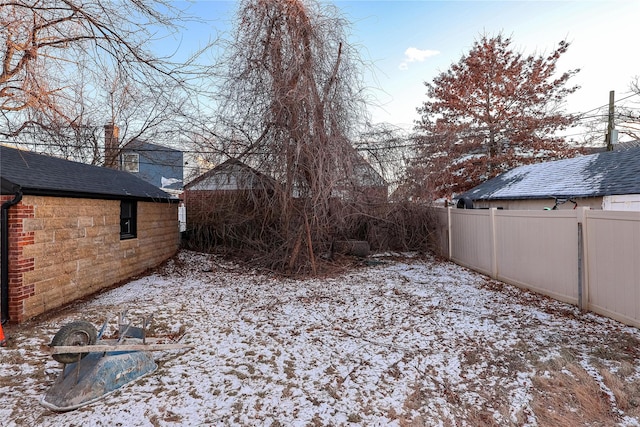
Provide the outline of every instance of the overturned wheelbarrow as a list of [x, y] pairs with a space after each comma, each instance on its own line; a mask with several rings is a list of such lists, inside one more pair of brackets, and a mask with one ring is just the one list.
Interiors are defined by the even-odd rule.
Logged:
[[49, 347], [50, 352], [55, 360], [63, 364], [61, 374], [43, 397], [40, 403], [51, 410], [61, 412], [73, 410], [97, 401], [132, 381], [154, 372], [157, 368], [151, 352], [176, 349], [188, 349], [193, 346], [172, 342], [166, 342], [167, 338], [155, 338], [146, 336], [151, 317], [144, 317], [140, 328], [125, 323], [125, 312], [119, 315], [119, 328], [118, 337], [114, 339], [101, 339], [109, 320], [104, 323], [99, 333], [91, 323], [84, 321], [75, 321], [65, 325], [55, 334]]

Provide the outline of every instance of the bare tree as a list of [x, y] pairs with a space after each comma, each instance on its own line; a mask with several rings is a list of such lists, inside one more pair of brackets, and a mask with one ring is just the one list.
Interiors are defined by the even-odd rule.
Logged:
[[[123, 143], [140, 136], [153, 137], [168, 135], [170, 130], [182, 130], [178, 122], [186, 116], [190, 79], [202, 76], [204, 70], [196, 68], [192, 60], [180, 64], [172, 63], [170, 58], [150, 54], [150, 44], [161, 37], [170, 37], [188, 17], [168, 0], [137, 0], [122, 2], [63, 0], [16, 0], [0, 3], [0, 24], [3, 28], [0, 38], [0, 47], [3, 59], [0, 70], [0, 135], [33, 145], [38, 151], [51, 151], [62, 156], [91, 163], [102, 163], [102, 126], [108, 122], [115, 122], [123, 128]], [[35, 146], [42, 143], [44, 133], [46, 146]]]
[[626, 105], [617, 108], [616, 121], [616, 125], [620, 133], [625, 136], [630, 140], [630, 144], [636, 145], [640, 145], [640, 97], [640, 76], [636, 76], [630, 84], [631, 95], [625, 97]]
[[396, 189], [400, 184], [404, 176], [405, 171], [410, 162], [410, 159], [413, 154], [412, 149], [414, 145], [406, 131], [393, 125], [386, 123], [381, 123], [377, 124], [367, 124], [364, 131], [360, 133], [356, 143], [353, 145], [356, 149], [378, 172], [385, 180], [392, 190]]
[[347, 23], [332, 5], [313, 1], [291, 0], [245, 0], [240, 3], [235, 36], [228, 49], [227, 65], [230, 71], [222, 104], [222, 122], [228, 131], [217, 140], [227, 157], [238, 158], [275, 179], [277, 185], [268, 205], [261, 204], [263, 218], [277, 218], [267, 240], [272, 242], [267, 252], [273, 268], [292, 271], [305, 270], [316, 271], [316, 253], [327, 251], [335, 235], [336, 195], [344, 190], [353, 174], [353, 161], [358, 156], [350, 142], [360, 118], [364, 115], [357, 53], [347, 42], [346, 32]]
[[[613, 114], [613, 123], [618, 135], [618, 142], [627, 146], [640, 146], [640, 77], [635, 77], [631, 82], [629, 86], [630, 91], [621, 95], [615, 94]], [[607, 147], [607, 136], [609, 121], [609, 104], [605, 104], [597, 108], [592, 109], [578, 116], [579, 121], [584, 130], [579, 136], [583, 140], [583, 145], [591, 147]], [[603, 99], [608, 94], [604, 93]]]

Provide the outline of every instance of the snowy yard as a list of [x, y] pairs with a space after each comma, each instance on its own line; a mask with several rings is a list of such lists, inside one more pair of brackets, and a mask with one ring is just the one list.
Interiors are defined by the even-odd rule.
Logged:
[[[473, 426], [640, 425], [640, 331], [592, 314], [581, 314], [576, 308], [491, 280], [450, 263], [418, 258], [382, 258], [380, 265], [363, 266], [326, 279], [291, 280], [258, 273], [204, 254], [185, 251], [152, 273], [45, 318], [4, 328], [10, 344], [0, 350], [0, 416], [3, 425], [32, 426]], [[196, 348], [153, 353], [159, 365], [158, 371], [129, 384], [95, 404], [65, 413], [55, 413], [39, 405], [39, 400], [58, 375], [60, 367], [43, 348], [63, 324], [83, 317], [99, 327], [109, 312], [114, 315], [126, 307], [132, 320], [154, 313], [154, 330], [159, 336], [187, 330], [183, 340]]]

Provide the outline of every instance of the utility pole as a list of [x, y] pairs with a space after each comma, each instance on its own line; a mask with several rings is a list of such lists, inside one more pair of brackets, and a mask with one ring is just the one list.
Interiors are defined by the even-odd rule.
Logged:
[[609, 96], [608, 124], [607, 131], [605, 136], [606, 150], [609, 151], [613, 151], [614, 145], [617, 141], [617, 131], [613, 128], [615, 128], [614, 119], [614, 91], [610, 91]]

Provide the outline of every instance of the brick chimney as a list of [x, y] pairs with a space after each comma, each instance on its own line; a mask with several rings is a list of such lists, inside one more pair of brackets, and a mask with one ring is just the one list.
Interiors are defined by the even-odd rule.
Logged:
[[105, 167], [116, 169], [119, 169], [118, 161], [119, 143], [119, 129], [116, 125], [112, 124], [108, 124], [104, 126], [105, 133], [104, 164]]

